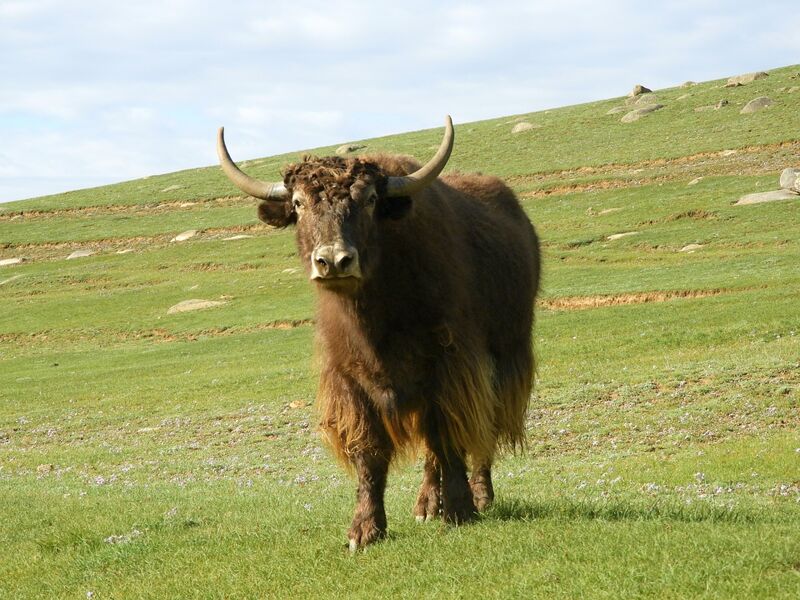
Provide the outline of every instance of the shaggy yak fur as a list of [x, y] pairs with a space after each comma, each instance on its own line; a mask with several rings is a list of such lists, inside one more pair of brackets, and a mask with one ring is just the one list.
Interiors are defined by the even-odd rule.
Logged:
[[425, 451], [423, 480], [413, 514], [421, 521], [441, 516], [450, 523], [464, 523], [493, 501], [491, 466], [498, 447], [518, 447], [524, 443], [524, 419], [531, 391], [534, 366], [531, 343], [533, 308], [539, 280], [539, 245], [534, 229], [511, 191], [501, 180], [489, 176], [461, 174], [446, 175], [409, 197], [386, 197], [387, 176], [402, 176], [418, 170], [419, 164], [405, 156], [380, 155], [357, 158], [306, 158], [283, 172], [289, 200], [264, 200], [259, 207], [260, 219], [277, 227], [295, 223], [300, 257], [310, 273], [313, 249], [340, 240], [357, 251], [361, 277], [344, 281], [315, 280], [318, 291], [317, 333], [321, 362], [318, 402], [322, 429], [337, 456], [356, 471], [358, 479], [357, 504], [349, 534], [351, 550], [384, 537], [387, 525], [383, 499], [389, 465], [394, 456], [411, 448]]

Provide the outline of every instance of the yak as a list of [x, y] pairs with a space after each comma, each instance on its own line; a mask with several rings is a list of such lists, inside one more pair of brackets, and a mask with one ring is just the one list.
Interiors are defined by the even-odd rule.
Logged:
[[387, 527], [384, 499], [388, 470], [393, 458], [410, 450], [424, 453], [423, 478], [413, 512], [419, 522], [441, 517], [450, 524], [467, 523], [494, 501], [491, 466], [499, 448], [524, 446], [524, 426], [534, 370], [532, 343], [533, 309], [539, 284], [540, 254], [537, 234], [511, 189], [497, 177], [457, 173], [439, 177], [452, 151], [455, 131], [448, 115], [444, 137], [435, 156], [424, 167], [408, 156], [385, 154], [350, 157], [306, 157], [284, 169], [282, 182], [272, 183], [249, 177], [234, 164], [225, 145], [223, 127], [218, 131], [217, 148], [223, 172], [244, 192], [259, 199], [258, 218], [275, 227], [295, 225], [298, 253], [317, 295], [316, 335], [320, 358], [317, 403], [321, 429], [334, 452], [357, 476], [357, 499], [348, 539], [351, 552], [385, 536]]

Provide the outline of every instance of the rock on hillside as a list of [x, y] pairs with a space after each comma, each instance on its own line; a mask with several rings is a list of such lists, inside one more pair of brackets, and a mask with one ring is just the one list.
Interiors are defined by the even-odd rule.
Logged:
[[663, 108], [663, 105], [657, 104], [646, 106], [636, 109], [628, 113], [622, 117], [621, 122], [626, 123], [630, 123], [636, 121], [645, 116], [662, 108]]
[[657, 96], [653, 93], [647, 92], [640, 95], [634, 96], [630, 96], [625, 99], [625, 106], [636, 105], [643, 105], [656, 104], [658, 100]]
[[528, 122], [521, 122], [517, 123], [512, 129], [510, 133], [515, 134], [534, 129], [542, 127], [540, 125], [536, 125]]
[[197, 235], [199, 231], [195, 230], [189, 230], [179, 234], [170, 240], [173, 242], [182, 242], [187, 240]]
[[367, 147], [365, 145], [351, 144], [346, 144], [341, 146], [336, 149], [335, 154], [341, 156], [356, 152]]
[[741, 197], [734, 205], [744, 205], [775, 201], [780, 200], [793, 200], [800, 199], [800, 169], [796, 168], [787, 168], [782, 171], [779, 182], [781, 189], [765, 192], [749, 194]]
[[736, 76], [729, 78], [724, 87], [734, 87], [744, 85], [752, 82], [756, 80], [768, 77], [768, 73], [764, 72], [754, 72]]
[[695, 112], [704, 112], [714, 110], [718, 110], [728, 105], [729, 103], [727, 99], [722, 99], [714, 105], [703, 106], [695, 108]]
[[633, 97], [653, 92], [650, 89], [640, 84], [636, 84], [633, 88], [631, 92], [629, 93], [629, 97]]
[[638, 235], [639, 231], [632, 231], [630, 232], [626, 232], [609, 235], [606, 239], [609, 241], [612, 241], [620, 239], [626, 237], [636, 235]]
[[9, 266], [18, 264], [23, 263], [25, 259], [20, 257], [16, 257], [14, 258], [4, 259], [0, 260], [0, 266]]
[[740, 114], [748, 114], [756, 112], [761, 110], [769, 106], [774, 102], [768, 97], [764, 96], [753, 99], [749, 102], [741, 109]]
[[782, 189], [766, 192], [762, 192], [745, 195], [738, 200], [734, 205], [748, 205], [781, 200], [796, 199], [800, 198], [798, 194], [789, 190]]
[[174, 305], [168, 309], [167, 314], [173, 314], [198, 310], [224, 305], [225, 301], [216, 301], [200, 299], [190, 299], [177, 303], [179, 304]]
[[780, 180], [780, 187], [783, 189], [790, 190], [800, 194], [800, 169], [796, 168], [787, 168], [781, 173]]

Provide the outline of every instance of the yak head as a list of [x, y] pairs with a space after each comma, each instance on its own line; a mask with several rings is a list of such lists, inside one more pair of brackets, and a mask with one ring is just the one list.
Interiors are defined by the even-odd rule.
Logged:
[[225, 145], [223, 128], [219, 129], [217, 149], [222, 168], [231, 181], [244, 192], [259, 199], [258, 215], [261, 220], [274, 226], [296, 225], [299, 253], [311, 280], [326, 290], [348, 294], [354, 294], [378, 264], [378, 246], [376, 242], [379, 219], [399, 219], [408, 211], [413, 196], [437, 178], [449, 158], [453, 144], [453, 128], [451, 119], [447, 116], [445, 135], [437, 153], [428, 163], [411, 174], [398, 176], [386, 174], [379, 161], [371, 161], [368, 157], [350, 158], [330, 157], [324, 158], [306, 157], [299, 163], [290, 165], [284, 169], [284, 182], [270, 183], [252, 178], [241, 171], [232, 161]]

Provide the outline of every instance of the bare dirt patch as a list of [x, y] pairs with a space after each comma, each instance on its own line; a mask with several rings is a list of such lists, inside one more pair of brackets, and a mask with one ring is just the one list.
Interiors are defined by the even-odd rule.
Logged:
[[164, 328], [157, 328], [134, 331], [124, 331], [105, 329], [88, 331], [84, 330], [48, 330], [28, 333], [16, 332], [0, 333], [0, 343], [7, 343], [25, 347], [38, 345], [59, 344], [66, 342], [96, 342], [101, 346], [105, 346], [133, 341], [146, 340], [160, 343], [183, 342], [192, 342], [204, 338], [240, 335], [272, 330], [289, 330], [314, 324], [313, 319], [282, 319], [247, 326], [217, 327], [188, 332], [171, 332]]
[[[16, 252], [24, 251], [27, 257], [36, 260], [63, 260], [71, 251], [86, 250], [91, 251], [96, 254], [107, 253], [118, 253], [123, 250], [135, 252], [148, 249], [162, 248], [169, 245], [175, 233], [165, 233], [152, 236], [142, 236], [111, 238], [105, 238], [93, 240], [29, 243], [0, 243], [0, 250], [7, 249]], [[195, 237], [195, 241], [202, 240], [216, 239], [234, 234], [248, 233], [259, 234], [267, 233], [275, 229], [259, 222], [249, 224], [225, 227], [207, 228]]]
[[[677, 178], [664, 175], [665, 176], [630, 179], [623, 178], [615, 179], [606, 179], [589, 182], [556, 185], [542, 189], [522, 193], [520, 197], [527, 198], [541, 198], [553, 195], [565, 195], [575, 193], [620, 189], [625, 189], [629, 188], [668, 182]], [[507, 178], [511, 180], [515, 178]]]
[[[513, 186], [540, 184], [542, 189], [525, 192], [521, 197], [536, 198], [599, 190], [620, 189], [686, 180], [692, 181], [710, 176], [733, 175], [763, 175], [779, 172], [800, 153], [800, 139], [773, 144], [752, 146], [737, 149], [698, 153], [682, 157], [650, 160], [627, 164], [612, 163], [607, 165], [579, 167], [571, 169], [505, 177], [506, 181]], [[595, 182], [585, 180], [597, 176]]]
[[684, 219], [701, 220], [711, 219], [711, 220], [719, 218], [716, 212], [707, 211], [702, 209], [693, 209], [691, 210], [670, 215], [664, 219], [668, 222]]
[[539, 301], [539, 306], [549, 310], [583, 310], [611, 306], [663, 302], [680, 299], [695, 299], [716, 296], [730, 291], [728, 290], [714, 289], [712, 290], [681, 290], [632, 293], [611, 295], [578, 296], [544, 299]]
[[235, 265], [211, 262], [203, 262], [201, 263], [195, 263], [179, 268], [183, 272], [214, 272], [249, 271], [253, 271], [265, 268], [261, 265], [250, 263], [246, 263]]
[[678, 221], [686, 219], [702, 221], [703, 220], [714, 220], [719, 219], [718, 213], [701, 209], [694, 209], [684, 212], [672, 214], [660, 219], [654, 219], [645, 221], [638, 223], [638, 226], [654, 225], [661, 223], [666, 223]]
[[140, 215], [149, 215], [178, 210], [202, 210], [214, 207], [247, 206], [255, 206], [253, 198], [245, 196], [231, 196], [205, 200], [157, 202], [144, 204], [122, 205], [104, 205], [48, 210], [28, 210], [4, 212], [0, 213], [0, 222], [9, 221], [26, 221], [75, 216], [84, 217], [119, 214]]

